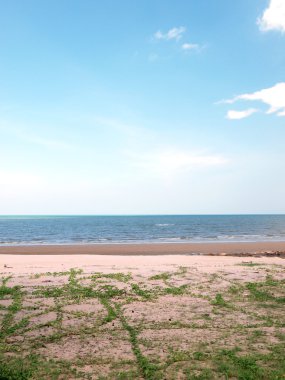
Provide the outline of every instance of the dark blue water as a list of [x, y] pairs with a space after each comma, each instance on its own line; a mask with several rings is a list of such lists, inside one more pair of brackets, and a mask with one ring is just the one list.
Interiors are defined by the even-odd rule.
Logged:
[[139, 242], [149, 243], [174, 242], [213, 242], [270, 241], [285, 241], [285, 215], [197, 215], [193, 216], [0, 216], [0, 245], [58, 244], [130, 243]]

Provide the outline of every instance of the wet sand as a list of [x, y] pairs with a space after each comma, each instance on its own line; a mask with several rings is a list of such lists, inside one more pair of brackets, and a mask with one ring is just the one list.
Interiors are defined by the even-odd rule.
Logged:
[[285, 254], [285, 242], [237, 242], [233, 243], [161, 243], [151, 244], [147, 243], [143, 244], [105, 244], [59, 245], [46, 245], [24, 246], [4, 246], [0, 247], [0, 255], [6, 254], [13, 255], [191, 255], [195, 254], [218, 255], [258, 254], [269, 253], [276, 253]]

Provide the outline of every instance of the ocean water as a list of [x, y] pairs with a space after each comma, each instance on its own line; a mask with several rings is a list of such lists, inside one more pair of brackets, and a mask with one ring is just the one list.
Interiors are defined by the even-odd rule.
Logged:
[[63, 244], [136, 243], [193, 242], [225, 242], [270, 241], [285, 241], [285, 215], [200, 215], [160, 216], [155, 216], [0, 216], [0, 245]]

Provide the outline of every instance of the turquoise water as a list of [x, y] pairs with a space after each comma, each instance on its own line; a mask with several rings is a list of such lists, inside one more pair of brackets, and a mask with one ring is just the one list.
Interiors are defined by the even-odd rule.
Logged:
[[160, 216], [155, 216], [0, 216], [0, 245], [58, 244], [133, 243], [194, 242], [230, 242], [253, 241], [285, 241], [285, 215], [200, 215]]

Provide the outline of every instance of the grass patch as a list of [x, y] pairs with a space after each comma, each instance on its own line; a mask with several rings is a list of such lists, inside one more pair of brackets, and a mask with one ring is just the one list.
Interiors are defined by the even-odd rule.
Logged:
[[45, 360], [38, 355], [31, 354], [23, 358], [16, 358], [6, 357], [0, 356], [0, 380], [21, 380], [44, 379], [68, 379], [69, 377], [82, 378], [78, 372], [74, 369], [71, 369], [71, 365], [67, 363], [62, 362], [51, 361], [53, 360], [47, 361]]
[[107, 274], [97, 273], [91, 276], [91, 279], [94, 280], [101, 279], [99, 278], [113, 279], [117, 281], [125, 283], [129, 282], [132, 278], [132, 276], [130, 273], [126, 274], [118, 272], [119, 273], [111, 273]]
[[244, 356], [237, 356], [235, 350], [223, 350], [216, 356], [216, 362], [218, 365], [218, 371], [228, 378], [235, 377], [239, 379], [255, 380], [264, 378], [264, 372], [262, 368], [257, 364], [257, 359], [252, 356], [248, 355]]
[[[0, 335], [0, 380], [29, 379], [57, 380], [74, 378], [87, 379], [132, 379], [141, 378], [150, 380], [184, 378], [190, 380], [223, 379], [252, 380], [283, 380], [285, 372], [284, 331], [284, 280], [280, 280], [282, 271], [273, 271], [267, 267], [261, 269], [265, 281], [244, 283], [242, 278], [228, 281], [229, 285], [225, 292], [215, 294], [212, 290], [226, 278], [223, 273], [207, 275], [193, 273], [190, 285], [172, 286], [171, 278], [187, 273], [187, 268], [172, 269], [148, 278], [141, 276], [139, 282], [134, 281], [131, 274], [119, 273], [102, 274], [97, 272], [84, 277], [82, 270], [74, 269], [67, 272], [59, 272], [58, 276], [63, 276], [61, 285], [53, 285], [53, 279], [43, 286], [27, 285], [27, 293], [22, 286], [9, 286], [9, 277], [3, 278], [0, 287], [0, 299], [13, 301], [11, 305], [5, 300], [1, 309], [2, 327]], [[176, 297], [170, 319], [157, 323], [155, 317], [147, 324], [145, 301], [159, 313], [169, 313], [163, 302], [167, 294]], [[73, 360], [46, 360], [38, 355], [23, 356], [23, 352], [38, 353], [43, 351], [47, 357], [54, 358], [53, 349], [49, 350], [49, 344], [59, 356], [62, 348], [74, 339], [77, 352]], [[41, 316], [50, 312], [56, 312], [56, 320], [32, 326], [28, 325], [30, 317]], [[123, 315], [123, 309], [129, 302], [136, 302], [137, 307], [131, 316]], [[62, 321], [80, 316], [84, 325], [69, 324], [63, 325]], [[185, 305], [185, 313], [191, 308], [189, 319], [183, 323], [179, 317]], [[65, 305], [76, 304], [76, 311], [65, 311]], [[235, 339], [243, 348], [230, 349]], [[239, 315], [245, 315], [246, 324], [242, 325]], [[24, 311], [28, 318], [21, 318], [24, 300], [25, 304]], [[163, 280], [164, 284], [159, 285], [149, 281]], [[128, 356], [130, 345], [134, 355]], [[272, 334], [278, 344], [272, 344]], [[94, 312], [88, 313], [90, 303]], [[120, 361], [114, 351], [122, 355]], [[57, 277], [56, 273], [43, 274]], [[198, 295], [199, 284], [203, 291]], [[178, 297], [185, 294], [192, 297]], [[228, 319], [223, 320], [226, 311]], [[266, 329], [272, 325], [272, 332]], [[117, 284], [113, 280], [127, 284]], [[199, 300], [207, 300], [200, 305]], [[98, 348], [93, 344], [98, 340]], [[210, 278], [212, 282], [205, 283]], [[36, 297], [51, 299], [44, 300]]]
[[137, 284], [133, 283], [132, 285], [131, 283], [131, 288], [134, 293], [138, 296], [142, 297], [143, 299], [147, 300], [151, 298], [152, 298], [153, 294], [149, 291], [142, 288]]
[[150, 277], [149, 280], [161, 280], [166, 281], [170, 279], [172, 275], [172, 274], [168, 272], [165, 272], [158, 274]]
[[12, 298], [12, 304], [8, 306], [7, 311], [8, 311], [4, 317], [2, 321], [2, 325], [0, 333], [0, 339], [4, 338], [5, 336], [13, 334], [17, 330], [24, 327], [28, 324], [28, 319], [22, 319], [19, 323], [13, 324], [14, 315], [21, 310], [22, 306], [22, 301], [24, 293], [21, 290], [21, 286], [7, 287], [3, 280], [2, 287], [2, 294], [9, 294]]
[[[284, 291], [284, 287], [281, 281], [272, 280], [274, 279], [272, 277], [268, 277], [265, 282], [250, 282], [246, 284], [246, 288], [249, 292], [250, 294], [250, 298], [255, 301], [264, 302], [271, 301], [283, 304], [285, 303], [285, 296], [275, 296], [274, 293], [276, 289], [277, 286], [280, 291]], [[270, 288], [273, 287], [273, 289]]]
[[243, 262], [235, 265], [249, 267], [253, 267], [265, 265], [266, 264], [254, 262], [250, 261], [251, 262]]
[[137, 332], [134, 327], [130, 326], [127, 321], [120, 309], [119, 305], [116, 305], [116, 309], [119, 316], [121, 322], [125, 330], [129, 333], [130, 341], [132, 348], [133, 352], [135, 356], [142, 375], [144, 379], [149, 380], [154, 380], [160, 378], [158, 371], [158, 366], [150, 362], [147, 357], [143, 355], [140, 349], [137, 337]]
[[187, 285], [183, 285], [179, 287], [173, 287], [175, 286], [165, 288], [164, 291], [165, 294], [178, 295], [182, 295], [186, 293], [187, 289]]
[[229, 307], [229, 303], [226, 301], [225, 300], [221, 294], [219, 293], [217, 294], [216, 294], [215, 298], [212, 302], [211, 301], [212, 305], [222, 307]]
[[[53, 277], [57, 277], [70, 275], [70, 271], [62, 271], [60, 272], [53, 272], [37, 273], [30, 276], [31, 279], [37, 279], [43, 277], [49, 277], [47, 276]], [[81, 270], [77, 270], [81, 273], [84, 272]]]
[[101, 297], [99, 298], [102, 305], [106, 308], [108, 315], [103, 319], [102, 324], [106, 323], [111, 322], [117, 318], [118, 316], [116, 311], [111, 305], [109, 300], [105, 297]]

